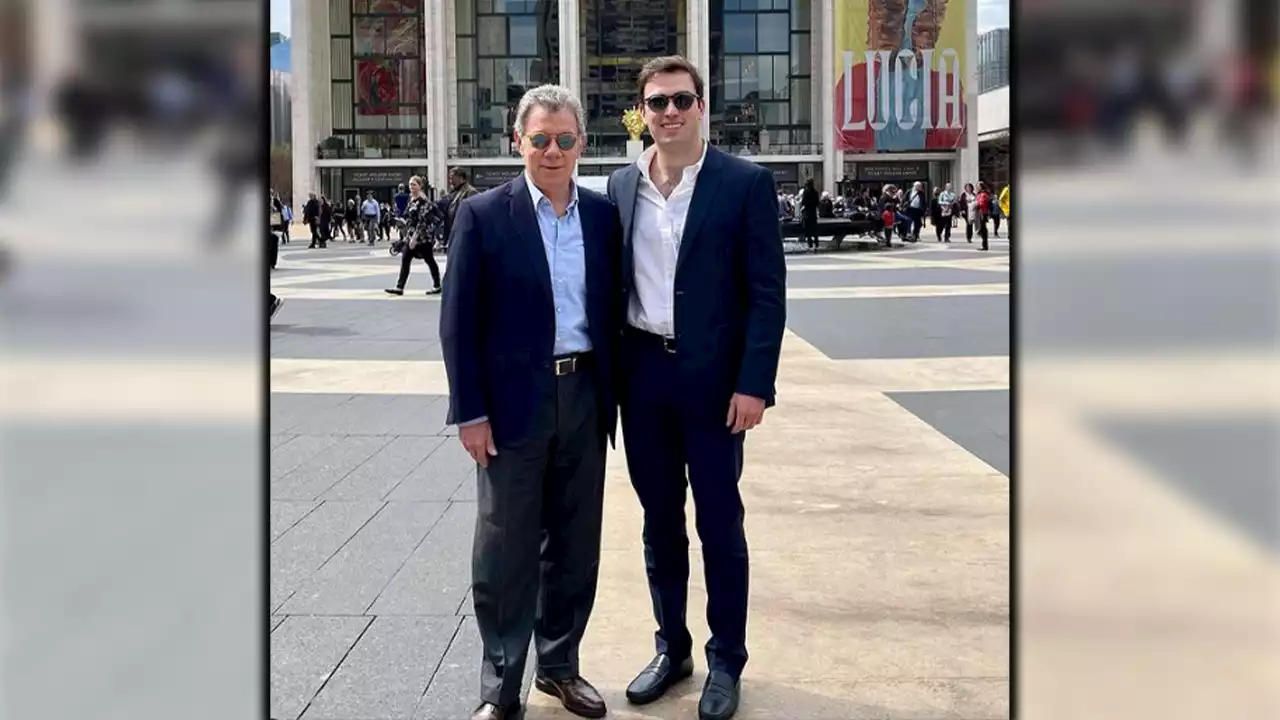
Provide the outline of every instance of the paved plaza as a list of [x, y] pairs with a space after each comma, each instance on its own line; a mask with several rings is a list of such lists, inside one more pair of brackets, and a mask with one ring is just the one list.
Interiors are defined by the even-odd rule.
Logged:
[[[740, 719], [1004, 718], [1009, 716], [1009, 256], [1003, 239], [986, 254], [963, 242], [941, 245], [929, 239], [900, 251], [788, 256], [788, 329], [778, 383], [779, 403], [749, 436], [743, 487], [752, 564], [749, 650]], [[327, 250], [308, 250], [301, 237], [283, 249], [271, 286], [286, 302], [271, 327], [271, 709], [275, 720], [425, 720], [466, 718], [478, 701], [479, 644], [468, 590], [476, 489], [473, 466], [444, 422], [447, 388], [437, 333], [439, 300], [424, 294], [431, 281], [418, 262], [403, 298], [385, 296], [399, 264], [384, 248], [332, 243]], [[602, 691], [613, 718], [694, 718], [706, 663], [658, 704], [628, 707], [622, 690], [651, 657], [653, 628], [641, 551], [641, 515], [619, 448], [609, 455], [600, 587], [582, 653], [583, 674]], [[692, 563], [690, 627], [697, 647], [706, 641], [701, 565], [690, 511]], [[571, 718], [554, 700], [533, 690], [528, 699], [528, 719]]]

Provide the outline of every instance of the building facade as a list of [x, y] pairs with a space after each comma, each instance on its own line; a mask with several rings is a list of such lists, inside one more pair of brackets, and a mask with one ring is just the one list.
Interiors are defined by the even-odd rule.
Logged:
[[977, 125], [979, 146], [979, 179], [986, 181], [998, 190], [1008, 184], [1011, 178], [1011, 155], [1009, 125], [1010, 103], [1010, 73], [1009, 28], [997, 28], [981, 34], [978, 39], [979, 120]]
[[[708, 108], [703, 134], [721, 149], [771, 168], [780, 187], [795, 188], [811, 177], [822, 189], [837, 190], [842, 184], [921, 180], [936, 183], [977, 175], [977, 74], [976, 0], [924, 0], [925, 11], [909, 15], [905, 3], [880, 0], [382, 0], [293, 0], [291, 38], [294, 187], [344, 198], [370, 190], [384, 197], [413, 174], [423, 175], [431, 188], [442, 188], [450, 166], [468, 167], [478, 187], [497, 186], [522, 170], [511, 140], [514, 109], [527, 88], [554, 81], [577, 91], [586, 109], [587, 144], [578, 173], [601, 176], [630, 162], [621, 116], [638, 101], [635, 84], [640, 67], [650, 58], [679, 52], [703, 70]], [[896, 75], [880, 64], [901, 50]], [[856, 118], [843, 111], [860, 103], [871, 106]], [[900, 17], [883, 20], [898, 5]], [[898, 125], [883, 128], [890, 115]], [[843, 67], [845, 57], [860, 63]]]

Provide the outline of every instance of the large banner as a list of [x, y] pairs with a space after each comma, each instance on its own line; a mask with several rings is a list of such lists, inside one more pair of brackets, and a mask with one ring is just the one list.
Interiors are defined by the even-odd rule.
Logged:
[[978, 0], [834, 0], [835, 89], [835, 143], [839, 150], [860, 152], [942, 150], [962, 147], [966, 139], [966, 109], [963, 80], [966, 43], [966, 3]]

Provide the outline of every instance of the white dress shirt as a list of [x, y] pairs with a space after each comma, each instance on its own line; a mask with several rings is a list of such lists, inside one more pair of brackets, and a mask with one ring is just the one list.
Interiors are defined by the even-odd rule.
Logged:
[[641, 174], [633, 223], [632, 246], [635, 287], [628, 306], [628, 323], [636, 328], [655, 334], [668, 337], [674, 336], [674, 283], [680, 243], [698, 176], [706, 157], [706, 143], [699, 161], [684, 169], [679, 184], [665, 199], [651, 179], [650, 167], [655, 151], [653, 145], [636, 161]]

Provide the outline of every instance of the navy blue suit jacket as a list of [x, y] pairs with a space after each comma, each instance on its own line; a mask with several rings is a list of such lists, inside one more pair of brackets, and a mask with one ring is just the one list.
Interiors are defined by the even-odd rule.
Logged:
[[[731, 395], [736, 392], [764, 399], [767, 405], [775, 404], [775, 387], [786, 317], [785, 278], [786, 274], [776, 190], [771, 170], [708, 147], [695, 187], [678, 252], [675, 280], [674, 323], [682, 394], [712, 412], [726, 413]], [[623, 231], [622, 268], [623, 308], [634, 292], [633, 227], [641, 173], [634, 163], [611, 174], [608, 184], [608, 196], [618, 208]]]
[[[440, 334], [450, 393], [447, 422], [454, 425], [488, 415], [497, 446], [519, 444], [529, 433], [536, 403], [554, 397], [553, 350], [556, 327], [550, 273], [530, 193], [523, 174], [503, 185], [466, 199], [458, 209], [450, 237], [440, 319]], [[583, 232], [586, 268], [588, 332], [593, 348], [593, 369], [597, 377], [601, 437], [613, 438], [617, 415], [614, 366], [618, 336], [618, 252], [622, 236], [615, 209], [605, 196], [585, 188], [578, 188], [578, 210]]]

